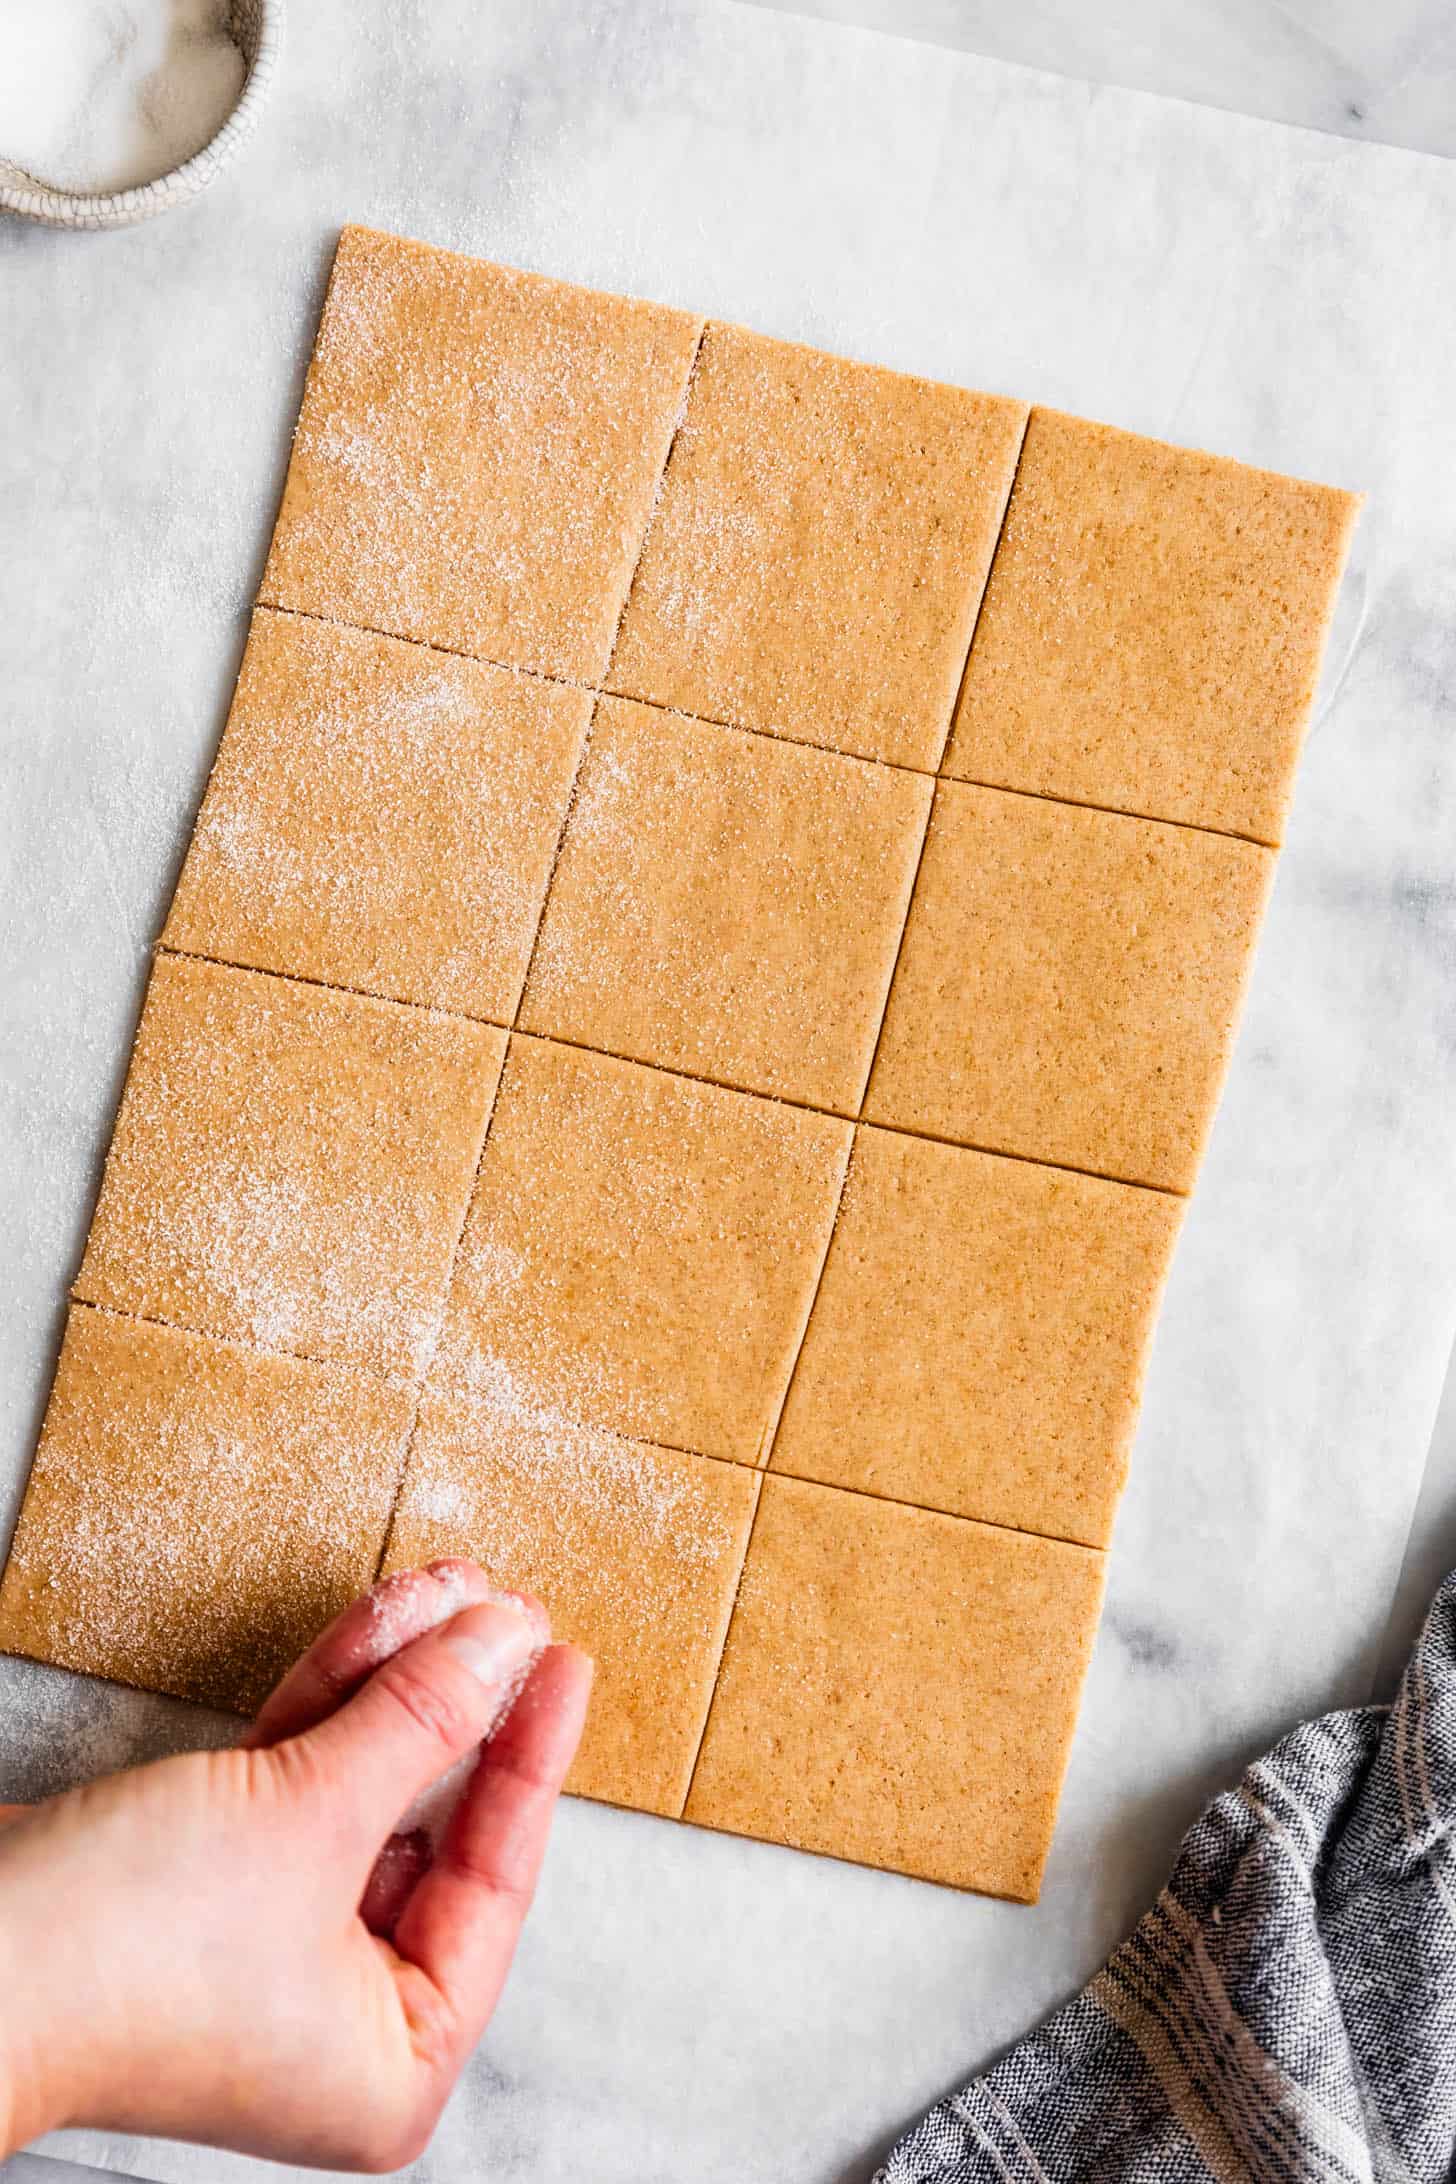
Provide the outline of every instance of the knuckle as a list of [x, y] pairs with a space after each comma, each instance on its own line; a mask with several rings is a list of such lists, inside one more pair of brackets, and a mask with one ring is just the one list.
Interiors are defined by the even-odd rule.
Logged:
[[413, 1726], [453, 1753], [468, 1743], [477, 1730], [468, 1710], [459, 1697], [413, 1667], [401, 1656], [375, 1673], [380, 1690], [408, 1716]]
[[328, 1769], [316, 1743], [308, 1734], [247, 1754], [255, 1763], [254, 1776], [261, 1794], [280, 1799], [287, 1804], [314, 1806], [326, 1789]]
[[411, 2049], [428, 2082], [448, 2082], [453, 2075], [458, 2041], [458, 2028], [454, 2014], [441, 1992], [423, 1985], [409, 1998], [408, 2017]]
[[452, 1870], [460, 1877], [486, 1890], [499, 1901], [515, 1910], [522, 1918], [529, 1909], [534, 1893], [534, 1874], [521, 1846], [509, 1841], [489, 1856], [465, 1847], [453, 1850], [450, 1859]]

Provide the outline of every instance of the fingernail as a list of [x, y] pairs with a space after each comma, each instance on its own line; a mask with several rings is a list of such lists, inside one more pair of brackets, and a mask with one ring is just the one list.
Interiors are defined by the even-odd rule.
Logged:
[[502, 1614], [492, 1608], [469, 1610], [454, 1619], [443, 1633], [443, 1644], [482, 1684], [497, 1685], [513, 1677], [539, 1651], [539, 1639], [529, 1619], [516, 1608]]
[[492, 1590], [488, 1596], [491, 1602], [505, 1607], [525, 1618], [537, 1635], [539, 1641], [544, 1643], [550, 1632], [549, 1620], [545, 1609], [541, 1602], [532, 1596], [513, 1591], [500, 1591]]

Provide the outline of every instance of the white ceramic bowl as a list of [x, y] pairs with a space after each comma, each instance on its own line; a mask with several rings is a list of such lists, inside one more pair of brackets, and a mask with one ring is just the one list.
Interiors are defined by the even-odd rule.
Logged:
[[88, 193], [60, 189], [0, 156], [0, 211], [54, 227], [90, 230], [120, 227], [147, 219], [189, 201], [208, 188], [253, 132], [280, 59], [285, 0], [230, 0], [227, 32], [243, 55], [247, 68], [237, 105], [212, 139], [185, 163], [153, 181], [112, 193]]

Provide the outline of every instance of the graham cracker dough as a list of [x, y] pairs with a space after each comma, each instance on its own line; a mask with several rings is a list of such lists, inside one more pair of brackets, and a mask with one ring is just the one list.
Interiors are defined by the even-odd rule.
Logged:
[[440, 1382], [636, 1438], [752, 1464], [762, 1460], [802, 1336], [837, 1203], [852, 1131], [847, 1122], [518, 1034], [513, 1038], [452, 1285], [437, 1365]]
[[764, 1486], [686, 1816], [703, 1824], [1027, 1902], [1038, 1892], [1102, 1594], [1104, 1557], [1082, 1548], [771, 1475]]
[[574, 1787], [595, 1796], [1013, 1897], [1035, 1897], [1093, 1630], [1157, 1297], [1222, 1077], [1355, 502], [1351, 496], [634, 302], [350, 227], [342, 234], [239, 689], [153, 974], [34, 1474], [0, 1598], [0, 1646], [158, 1688], [247, 1706], [376, 1566], [469, 1552], [502, 1584], [533, 1587], [600, 1666]]
[[696, 315], [581, 288], [351, 226], [341, 234], [260, 601], [414, 638], [504, 664], [585, 682], [602, 677], [702, 328]]
[[517, 1400], [510, 1391], [485, 1392], [465, 1397], [428, 1393], [423, 1404], [385, 1567], [410, 1568], [445, 1554], [469, 1555], [497, 1582], [534, 1591], [548, 1607], [554, 1636], [584, 1645], [597, 1662], [590, 1717], [567, 1787], [576, 1793], [675, 1817], [682, 1809], [717, 1670], [756, 1498], [757, 1478], [748, 1468], [652, 1448]]
[[911, 774], [607, 698], [598, 709], [520, 1020], [524, 1028], [735, 1085], [854, 1113], [863, 1094], [929, 812], [931, 784]]
[[231, 713], [163, 937], [170, 948], [510, 1024], [516, 1006], [592, 702], [589, 693], [335, 624], [261, 608], [255, 612]]
[[0, 1594], [0, 1647], [74, 1669], [248, 1713], [322, 1626], [373, 1580], [405, 1451], [414, 1399], [372, 1374], [251, 1350], [73, 1305], [29, 1487]]
[[864, 1112], [873, 1121], [1179, 1193], [1191, 1188], [1221, 1086], [1274, 861], [1269, 850], [1225, 836], [944, 781], [938, 787], [925, 851]]
[[214, 1335], [408, 1376], [421, 1372], [436, 1337], [453, 1255], [505, 1050], [504, 1033], [462, 1020], [180, 957], [160, 956], [154, 968], [76, 1293], [78, 1299]]
[[945, 769], [957, 777], [1238, 833], [1274, 845], [1281, 839], [1298, 755], [1359, 502], [1359, 497], [1039, 408], [1033, 410], [977, 630]]
[[820, 1290], [771, 1456], [771, 1469], [1098, 1547], [1106, 1546], [1126, 1473], [1143, 1368], [1183, 1205], [1175, 1197], [861, 1126]]
[[714, 322], [707, 328], [612, 660], [609, 688], [700, 716], [933, 771], [939, 762], [1027, 415], [1026, 405], [860, 364]]

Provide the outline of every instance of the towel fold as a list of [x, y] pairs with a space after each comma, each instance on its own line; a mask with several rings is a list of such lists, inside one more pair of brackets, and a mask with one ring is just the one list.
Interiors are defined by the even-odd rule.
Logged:
[[1209, 1806], [1190, 1832], [1160, 1899], [1084, 1992], [975, 2081], [937, 2106], [894, 2150], [875, 2184], [1329, 2184], [1432, 2184], [1451, 2175], [1456, 2144], [1456, 1864], [1450, 1839], [1456, 1808], [1456, 1572], [1439, 1590], [1393, 1704], [1332, 1714], [1295, 1730]]

